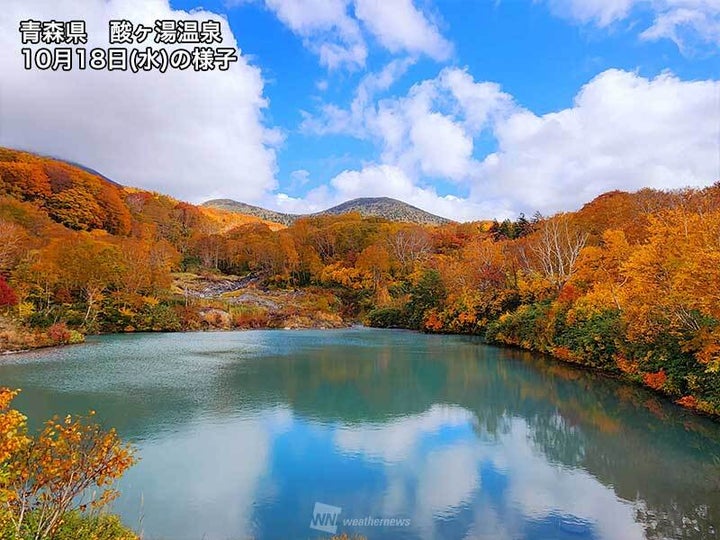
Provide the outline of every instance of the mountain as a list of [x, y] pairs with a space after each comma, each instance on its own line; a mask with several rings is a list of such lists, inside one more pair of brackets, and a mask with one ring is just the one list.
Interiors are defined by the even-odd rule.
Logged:
[[[11, 218], [18, 219], [27, 227], [28, 223], [35, 223], [30, 229], [34, 231], [42, 229], [38, 223], [54, 222], [74, 231], [102, 231], [122, 237], [150, 228], [170, 242], [188, 241], [196, 228], [221, 233], [251, 223], [263, 223], [273, 230], [282, 229], [281, 225], [252, 216], [210, 207], [200, 207], [179, 201], [164, 195], [122, 185], [86, 166], [61, 159], [0, 147], [0, 226]], [[0, 230], [0, 275], [2, 270], [3, 250], [9, 248]], [[57, 235], [57, 229], [43, 234]], [[10, 243], [11, 250], [16, 248]]]
[[406, 203], [392, 198], [384, 197], [377, 198], [359, 198], [348, 201], [319, 213], [326, 215], [338, 215], [353, 212], [357, 212], [364, 216], [380, 217], [393, 221], [409, 222], [413, 223], [429, 225], [438, 225], [449, 223], [450, 220], [430, 213]]
[[320, 212], [302, 215], [281, 213], [229, 199], [216, 199], [205, 202], [203, 206], [221, 209], [226, 211], [258, 217], [264, 220], [289, 225], [300, 218], [309, 216], [338, 215], [354, 212], [358, 212], [365, 217], [377, 217], [400, 222], [406, 222], [427, 225], [440, 225], [451, 222], [447, 219], [427, 212], [404, 202], [389, 197], [380, 197], [376, 198], [356, 198]]
[[201, 206], [214, 208], [240, 214], [257, 217], [264, 220], [282, 224], [288, 226], [301, 216], [297, 215], [282, 213], [255, 206], [229, 199], [213, 199], [202, 204]]
[[[175, 200], [170, 197], [123, 185], [86, 166], [59, 158], [40, 155], [13, 149], [0, 147], [0, 196], [10, 196], [21, 201], [34, 203], [52, 220], [74, 230], [87, 230], [102, 229], [111, 234], [126, 235], [132, 228], [135, 221], [152, 222], [157, 226], [171, 229], [176, 226], [186, 231], [190, 222], [199, 218], [212, 228], [223, 231], [252, 222], [263, 222], [273, 230], [288, 226], [304, 215], [282, 213], [228, 199], [211, 200], [198, 207]], [[377, 217], [392, 221], [431, 225], [442, 225], [451, 221], [395, 199], [383, 197], [379, 198], [357, 198], [309, 216], [338, 215], [355, 212], [365, 217]], [[174, 223], [179, 220], [185, 223]]]

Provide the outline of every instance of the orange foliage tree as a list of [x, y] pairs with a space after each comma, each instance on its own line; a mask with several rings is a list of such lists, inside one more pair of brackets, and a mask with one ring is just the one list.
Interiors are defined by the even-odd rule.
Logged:
[[705, 213], [689, 212], [682, 207], [662, 212], [650, 218], [650, 241], [636, 249], [622, 269], [629, 282], [624, 290], [623, 304], [631, 339], [651, 342], [664, 334], [676, 336], [685, 348], [696, 353], [696, 358], [714, 372], [720, 371], [720, 279], [720, 211]]
[[0, 194], [5, 194], [13, 196], [21, 200], [28, 200], [45, 199], [51, 195], [50, 181], [41, 165], [34, 163], [10, 162], [4, 162], [0, 161]]
[[111, 486], [136, 461], [133, 448], [121, 442], [114, 429], [105, 430], [98, 424], [91, 421], [92, 411], [89, 418], [67, 416], [49, 420], [37, 435], [29, 434], [25, 416], [10, 406], [18, 392], [3, 387], [0, 391], [0, 531], [10, 531], [18, 537], [29, 535], [37, 539], [51, 538], [69, 512], [103, 507], [118, 494]]

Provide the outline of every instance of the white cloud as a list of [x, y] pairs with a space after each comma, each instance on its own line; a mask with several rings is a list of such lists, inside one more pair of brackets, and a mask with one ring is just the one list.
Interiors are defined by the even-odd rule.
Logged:
[[353, 105], [354, 108], [363, 107], [367, 106], [371, 101], [373, 97], [379, 93], [387, 90], [405, 74], [410, 67], [414, 64], [414, 60], [410, 58], [403, 58], [390, 61], [379, 73], [371, 73], [365, 76], [360, 82]]
[[[252, 514], [254, 505], [271, 461], [274, 438], [292, 423], [291, 411], [281, 408], [264, 410], [251, 418], [235, 419], [231, 422], [208, 422], [199, 428], [190, 427], [168, 437], [146, 440], [141, 443], [142, 460], [121, 479], [121, 496], [115, 506], [130, 522], [140, 524], [148, 538], [168, 537], [179, 538], [225, 538], [228, 530], [240, 537], [251, 537], [254, 532]], [[188, 511], [188, 506], [167, 506], [168, 492], [192, 505], [193, 511]], [[208, 448], [212, 448], [212, 459], [207, 459]]]
[[486, 198], [473, 201], [451, 195], [441, 195], [433, 188], [423, 184], [423, 178], [438, 178], [459, 182], [468, 181], [479, 174], [481, 164], [473, 157], [475, 137], [489, 127], [494, 119], [507, 114], [514, 109], [513, 99], [493, 83], [477, 83], [464, 69], [446, 68], [434, 79], [419, 82], [412, 87], [406, 96], [376, 100], [376, 95], [387, 90], [410, 65], [408, 60], [394, 60], [379, 73], [366, 76], [360, 83], [350, 106], [346, 110], [333, 105], [324, 106], [318, 117], [307, 117], [303, 125], [305, 132], [323, 135], [346, 134], [377, 142], [380, 151], [379, 164], [368, 164], [360, 170], [345, 170], [330, 181], [330, 186], [314, 190], [302, 201], [285, 197], [274, 202], [291, 211], [316, 211], [351, 198], [366, 196], [390, 196], [451, 219], [468, 220], [484, 216], [511, 217], [508, 205], [496, 198]]
[[380, 460], [386, 463], [399, 463], [409, 458], [416, 450], [421, 438], [448, 426], [460, 426], [466, 424], [472, 420], [472, 415], [466, 410], [459, 407], [443, 405], [433, 405], [430, 409], [420, 414], [406, 417], [401, 420], [375, 425], [364, 425], [358, 430], [357, 426], [343, 427], [336, 432], [334, 438], [335, 446], [344, 453], [357, 454], [362, 454], [376, 460]]
[[414, 6], [412, 0], [395, 0], [391, 2], [384, 0], [355, 0], [355, 14], [368, 28], [385, 48], [394, 53], [403, 52], [418, 54], [425, 54], [437, 60], [446, 60], [452, 53], [452, 46], [440, 33], [436, 25], [429, 21], [425, 15]]
[[450, 118], [435, 112], [428, 112], [413, 122], [410, 132], [410, 138], [415, 154], [414, 158], [419, 162], [423, 173], [432, 176], [448, 177], [452, 179], [461, 178], [466, 175], [471, 166], [473, 146], [472, 137], [459, 125]]
[[[387, 477], [385, 495], [378, 513], [384, 515], [410, 515], [414, 528], [429, 538], [443, 536], [437, 522], [455, 518], [461, 512], [471, 509], [473, 519], [466, 538], [518, 538], [530, 522], [551, 516], [570, 515], [590, 524], [603, 538], [644, 539], [643, 524], [636, 522], [634, 505], [617, 497], [612, 488], [604, 485], [582, 468], [563, 467], [550, 462], [531, 442], [534, 436], [533, 428], [522, 418], [502, 418], [507, 428], [488, 441], [474, 437], [446, 438], [437, 434], [451, 429], [462, 434], [473, 422], [472, 415], [460, 407], [435, 405], [427, 411], [383, 424], [341, 426], [334, 434], [335, 445], [343, 454], [356, 455], [383, 464]], [[506, 479], [505, 489], [499, 491], [492, 486], [484, 487], [479, 473], [480, 467], [494, 469]]]
[[354, 24], [347, 13], [347, 0], [265, 0], [267, 7], [273, 11], [281, 21], [295, 31], [302, 33], [307, 33], [318, 30], [327, 30], [336, 27], [342, 31], [351, 31]]
[[400, 168], [390, 165], [369, 165], [359, 171], [349, 170], [344, 171], [331, 180], [330, 184], [334, 190], [337, 202], [358, 197], [376, 197], [385, 196], [399, 199], [424, 209], [430, 209], [445, 216], [455, 216], [459, 214], [469, 217], [469, 213], [462, 207], [461, 200], [453, 196], [439, 196], [433, 188], [416, 185]]
[[358, 24], [359, 23], [348, 14], [348, 0], [264, 0], [266, 7], [275, 13], [279, 20], [303, 39], [305, 46], [318, 54], [322, 64], [330, 68], [336, 68], [346, 65], [350, 67], [360, 67], [364, 65], [367, 55], [367, 48]]
[[474, 199], [489, 194], [504, 195], [514, 201], [519, 210], [549, 212], [576, 208], [599, 194], [612, 189], [632, 190], [644, 187], [674, 188], [692, 185], [708, 185], [718, 178], [719, 103], [717, 99], [720, 83], [716, 81], [683, 81], [668, 73], [649, 80], [627, 71], [609, 70], [592, 79], [577, 95], [573, 107], [541, 116], [524, 109], [498, 122], [494, 127], [500, 149], [486, 158], [482, 166], [482, 182], [475, 185]]
[[199, 10], [190, 13], [171, 9], [167, 0], [38, 0], [29, 4], [22, 0], [11, 0], [4, 2], [0, 15], [0, 144], [57, 156], [90, 166], [119, 182], [170, 193], [181, 198], [197, 201], [220, 194], [248, 201], [258, 200], [275, 186], [275, 146], [280, 135], [263, 124], [263, 110], [266, 106], [261, 73], [243, 56], [226, 72], [169, 71], [165, 74], [94, 71], [51, 72], [23, 70], [18, 22], [26, 18], [68, 20], [74, 18], [86, 20], [92, 46], [107, 46], [108, 19], [124, 19], [152, 26], [155, 19], [211, 19], [221, 20], [225, 46], [235, 46], [236, 42], [226, 21], [215, 14]]
[[331, 104], [323, 105], [319, 116], [314, 116], [303, 110], [304, 119], [301, 125], [301, 131], [318, 135], [327, 134], [352, 134], [362, 139], [368, 132], [365, 125], [366, 115], [372, 114], [373, 99], [380, 93], [386, 91], [406, 73], [408, 69], [414, 62], [410, 57], [391, 60], [383, 69], [376, 73], [369, 73], [360, 80], [353, 99], [348, 109], [343, 109]]
[[290, 175], [290, 176], [294, 183], [301, 185], [305, 185], [309, 180], [310, 174], [308, 170], [302, 169], [294, 170]]
[[593, 524], [601, 538], [645, 539], [643, 525], [635, 521], [635, 510], [632, 504], [618, 498], [611, 487], [605, 486], [585, 470], [554, 466], [528, 442], [533, 436], [532, 429], [524, 419], [514, 418], [508, 433], [501, 436], [498, 447], [490, 449], [490, 458], [497, 469], [506, 468], [509, 480], [506, 497], [510, 506], [519, 509], [525, 517], [536, 518], [559, 513], [575, 516]]
[[651, 26], [641, 32], [640, 37], [647, 40], [672, 39], [683, 52], [698, 46], [707, 45], [716, 48], [720, 42], [720, 3], [716, 0], [547, 0], [551, 10], [558, 15], [583, 23], [593, 23], [600, 27], [606, 27], [618, 21], [632, 20], [634, 15], [650, 13], [654, 20]]
[[[436, 24], [430, 21], [423, 12], [417, 9], [411, 0], [395, 0], [391, 2], [379, 0], [256, 0], [264, 2], [265, 6], [276, 15], [278, 19], [302, 39], [305, 47], [319, 55], [321, 64], [331, 69], [346, 67], [351, 69], [364, 67], [368, 54], [368, 47], [359, 22], [373, 35], [384, 48], [393, 53], [408, 53], [414, 55], [426, 55], [437, 60], [446, 60], [452, 53], [453, 45], [442, 36]], [[255, 0], [227, 0], [228, 5], [241, 5]]]
[[551, 10], [555, 13], [584, 23], [595, 22], [602, 27], [606, 26], [617, 20], [626, 18], [633, 5], [639, 0], [547, 0]]
[[459, 511], [463, 505], [469, 503], [475, 493], [480, 487], [480, 478], [477, 472], [478, 452], [472, 444], [458, 444], [429, 452], [419, 474], [419, 484], [418, 488], [419, 498], [419, 516], [437, 516], [450, 517]]
[[290, 184], [289, 188], [292, 190], [299, 189], [308, 184], [310, 180], [310, 172], [304, 169], [300, 169], [290, 172]]
[[669, 0], [666, 9], [657, 12], [652, 26], [644, 31], [641, 35], [642, 39], [653, 40], [668, 38], [675, 42], [682, 52], [686, 52], [706, 43], [715, 48], [720, 44], [720, 4], [714, 0]]
[[304, 130], [318, 134], [331, 134], [342, 133], [377, 141], [381, 147], [381, 161], [399, 167], [413, 178], [423, 176], [444, 178], [454, 181], [466, 180], [477, 174], [479, 163], [473, 158], [474, 140], [496, 117], [508, 114], [514, 107], [512, 97], [502, 92], [498, 84], [477, 82], [464, 70], [457, 68], [445, 68], [436, 78], [416, 83], [405, 97], [382, 99], [376, 103], [371, 99], [377, 91], [386, 90], [406, 67], [396, 61], [387, 66], [380, 74], [368, 76], [360, 83], [354, 99], [347, 110], [331, 105], [323, 107], [319, 117], [308, 117], [303, 124]]
[[332, 179], [330, 183], [311, 190], [307, 195], [301, 198], [294, 198], [282, 193], [267, 201], [268, 205], [289, 213], [310, 213], [319, 211], [356, 197], [392, 197], [406, 202], [424, 210], [455, 220], [467, 221], [475, 219], [479, 216], [489, 216], [497, 214], [501, 217], [511, 217], [509, 213], [499, 210], [503, 205], [494, 200], [480, 201], [472, 201], [451, 195], [440, 196], [433, 187], [424, 187], [415, 183], [398, 167], [391, 165], [374, 165], [370, 164], [360, 170], [345, 170]]
[[[651, 80], [628, 71], [606, 70], [585, 85], [576, 96], [572, 107], [540, 116], [520, 106], [495, 83], [476, 82], [466, 70], [446, 68], [436, 78], [416, 83], [406, 96], [372, 101], [356, 99], [349, 109], [325, 108], [321, 116], [308, 121], [305, 126], [321, 133], [345, 133], [377, 142], [380, 163], [366, 165], [361, 171], [345, 171], [331, 182], [333, 190], [322, 190], [326, 199], [340, 196], [383, 195], [396, 196], [429, 211], [457, 219], [474, 218], [511, 217], [521, 212], [573, 210], [605, 191], [616, 189], [632, 190], [644, 187], [671, 188], [708, 185], [720, 177], [718, 157], [720, 81], [684, 81], [667, 72]], [[437, 178], [457, 182], [469, 192], [467, 198], [440, 196], [424, 182]], [[492, 133], [498, 149], [483, 158], [476, 157], [475, 141], [481, 133]]]
[[499, 84], [490, 82], [476, 82], [467, 70], [455, 69], [447, 69], [442, 71], [439, 77], [441, 86], [449, 90], [456, 101], [459, 114], [464, 117], [465, 124], [470, 132], [476, 133], [482, 130], [492, 121], [509, 113], [515, 106], [511, 97], [503, 92]]
[[446, 177], [453, 180], [460, 180], [469, 174], [473, 166], [471, 157], [473, 149], [472, 136], [464, 130], [451, 114], [442, 114], [436, 102], [442, 90], [435, 79], [419, 83], [412, 87], [406, 98], [381, 100], [376, 110], [367, 115], [367, 126], [371, 133], [383, 142], [382, 161], [399, 165], [412, 176], [423, 174], [431, 176]]

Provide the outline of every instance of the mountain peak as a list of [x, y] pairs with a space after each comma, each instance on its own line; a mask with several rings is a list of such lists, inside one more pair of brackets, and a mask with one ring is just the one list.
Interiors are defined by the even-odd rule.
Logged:
[[449, 223], [450, 220], [430, 213], [402, 201], [388, 197], [363, 197], [349, 200], [338, 205], [313, 214], [291, 214], [278, 212], [236, 201], [229, 199], [216, 199], [205, 202], [203, 206], [218, 208], [232, 212], [254, 216], [266, 220], [289, 225], [301, 217], [329, 215], [339, 215], [358, 211], [363, 217], [378, 217], [393, 221], [413, 223], [427, 225], [438, 225]]

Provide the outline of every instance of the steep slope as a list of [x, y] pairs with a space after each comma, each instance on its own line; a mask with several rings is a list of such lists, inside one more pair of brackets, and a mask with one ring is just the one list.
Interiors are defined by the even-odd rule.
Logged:
[[427, 225], [441, 225], [451, 222], [447, 219], [430, 213], [401, 201], [386, 197], [377, 198], [360, 198], [354, 199], [320, 212], [313, 214], [301, 215], [281, 213], [229, 199], [216, 199], [205, 202], [202, 206], [215, 208], [256, 217], [268, 221], [289, 225], [301, 217], [329, 215], [339, 215], [353, 212], [357, 212], [365, 217], [377, 217], [400, 222], [406, 222]]
[[[116, 236], [140, 235], [142, 228], [149, 229], [145, 232], [177, 244], [182, 236], [186, 242], [198, 229], [210, 233], [222, 233], [239, 226], [254, 223], [267, 225], [273, 231], [284, 227], [276, 222], [211, 207], [199, 207], [164, 195], [122, 185], [85, 166], [54, 158], [0, 147], [0, 204], [6, 213], [32, 213], [35, 217], [29, 220], [48, 219], [74, 231], [103, 231]], [[22, 211], [17, 208], [17, 202], [24, 205]]]

